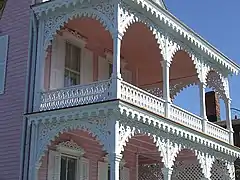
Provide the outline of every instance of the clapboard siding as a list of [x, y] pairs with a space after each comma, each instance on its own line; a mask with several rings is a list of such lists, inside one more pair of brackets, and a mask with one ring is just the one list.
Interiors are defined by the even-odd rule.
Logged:
[[15, 180], [19, 179], [20, 157], [20, 153], [21, 131], [23, 119], [24, 100], [25, 90], [25, 83], [27, 68], [28, 52], [29, 30], [29, 26], [30, 8], [31, 0], [22, 0], [12, 1], [11, 0], [7, 2], [2, 18], [0, 20], [0, 36], [5, 35], [9, 35], [9, 40], [8, 57], [6, 62], [7, 67], [6, 72], [5, 89], [4, 94], [0, 95], [0, 111], [1, 115], [0, 122], [0, 175], [1, 179], [6, 180]]

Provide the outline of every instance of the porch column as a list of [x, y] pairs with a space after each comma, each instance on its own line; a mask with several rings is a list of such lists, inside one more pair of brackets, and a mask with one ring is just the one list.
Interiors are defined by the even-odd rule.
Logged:
[[172, 168], [167, 168], [165, 167], [161, 169], [163, 174], [164, 180], [171, 180], [171, 178], [173, 170]]
[[227, 128], [229, 131], [229, 143], [232, 145], [234, 145], [233, 133], [234, 133], [232, 125], [231, 112], [231, 107], [230, 109], [231, 104], [231, 100], [232, 99], [228, 98], [225, 100], [226, 116], [226, 122]]
[[30, 153], [29, 170], [28, 175], [28, 179], [30, 179], [37, 180], [38, 178], [38, 171], [40, 167], [40, 166], [37, 162], [36, 158], [37, 146], [36, 148], [37, 144], [37, 140], [38, 136], [37, 137], [38, 132], [37, 125], [33, 124], [31, 126], [31, 139], [30, 146], [31, 148]]
[[165, 101], [165, 117], [168, 118], [170, 117], [170, 112], [171, 102], [170, 93], [169, 80], [169, 76], [170, 62], [169, 62], [165, 60], [163, 61], [161, 61], [161, 63], [163, 71], [163, 98]]
[[120, 97], [120, 88], [122, 78], [121, 77], [121, 61], [120, 52], [122, 36], [120, 33], [118, 33], [113, 36], [113, 71], [111, 79], [112, 79], [112, 94], [114, 99], [119, 99]]
[[41, 98], [41, 92], [43, 91], [44, 79], [43, 75], [44, 73], [44, 68], [45, 58], [44, 54], [45, 52], [43, 47], [44, 35], [44, 22], [40, 20], [39, 19], [36, 23], [37, 29], [37, 42], [36, 47], [37, 45], [36, 53], [36, 57], [33, 58], [36, 58], [36, 67], [35, 71], [36, 71], [35, 75], [35, 79], [34, 102], [34, 111], [39, 111], [40, 104]]
[[205, 94], [205, 90], [206, 86], [205, 83], [200, 82], [199, 85], [200, 101], [200, 114], [202, 118], [202, 131], [205, 132], [207, 131], [207, 121], [208, 121], [206, 113], [206, 109]]
[[113, 153], [115, 154], [111, 154], [109, 155], [110, 161], [110, 180], [120, 180], [120, 176], [119, 171], [120, 173], [119, 169], [120, 171], [120, 164], [122, 157], [122, 156], [123, 155], [119, 154]]

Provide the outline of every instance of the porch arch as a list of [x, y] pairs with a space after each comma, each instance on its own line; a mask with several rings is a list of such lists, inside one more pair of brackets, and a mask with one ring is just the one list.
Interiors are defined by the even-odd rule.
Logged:
[[48, 148], [48, 146], [62, 134], [65, 132], [76, 130], [81, 130], [86, 131], [102, 145], [103, 152], [104, 151], [109, 152], [109, 143], [108, 139], [110, 135], [110, 131], [108, 129], [108, 124], [107, 120], [103, 118], [102, 122], [97, 120], [87, 121], [86, 119], [84, 120], [75, 119], [64, 121], [56, 121], [45, 123], [40, 123], [39, 126], [40, 131], [39, 132], [39, 143], [37, 148], [36, 163], [40, 163], [41, 165], [41, 160]]
[[158, 37], [158, 33], [154, 34], [155, 29], [144, 21], [139, 20], [130, 24], [127, 29], [122, 39], [121, 54], [126, 63], [126, 69], [132, 72], [132, 80], [131, 84], [141, 88], [147, 90], [157, 87], [161, 87], [162, 81], [163, 81], [162, 74], [162, 67], [161, 62], [163, 59], [161, 52], [161, 46], [163, 46], [163, 43], [159, 41]]
[[172, 179], [191, 180], [201, 180], [204, 176], [203, 172], [202, 171], [201, 164], [200, 164], [194, 151], [190, 149], [183, 148], [178, 154], [175, 161], [173, 166], [173, 170]]
[[141, 180], [145, 179], [146, 180], [158, 180], [158, 179], [163, 177], [162, 169], [164, 166], [162, 154], [159, 150], [160, 149], [155, 141], [154, 137], [149, 134], [139, 133], [137, 133], [132, 136], [131, 137], [126, 144], [122, 153], [125, 161], [126, 163], [131, 169], [132, 175], [131, 173], [131, 178], [134, 179], [136, 178], [135, 175]]
[[49, 161], [53, 161], [50, 156], [53, 156], [50, 153], [54, 152], [54, 155], [59, 152], [59, 156], [61, 152], [62, 151], [57, 148], [57, 146], [61, 145], [65, 148], [69, 148], [73, 151], [66, 152], [66, 151], [62, 154], [60, 155], [69, 157], [78, 157], [80, 156], [87, 160], [88, 167], [87, 168], [89, 172], [89, 177], [87, 178], [91, 179], [97, 177], [97, 171], [93, 168], [97, 167], [98, 161], [100, 161], [106, 154], [106, 152], [102, 150], [102, 145], [94, 138], [90, 135], [88, 131], [84, 130], [75, 130], [71, 131], [65, 132], [59, 136], [49, 145], [48, 149], [44, 155], [41, 160], [41, 165], [38, 170], [38, 179], [45, 180], [49, 179], [48, 178], [50, 172], [51, 175], [51, 167], [50, 168], [49, 170], [49, 165], [52, 166], [52, 162]]
[[44, 35], [43, 46], [45, 51], [51, 42], [56, 34], [64, 25], [65, 24], [69, 22], [69, 20], [76, 18], [87, 17], [97, 20], [101, 23], [103, 27], [107, 30], [113, 35], [115, 31], [115, 27], [113, 19], [114, 19], [113, 15], [114, 7], [113, 3], [102, 3], [94, 4], [94, 5], [90, 2], [84, 4], [83, 3], [79, 4], [73, 11], [69, 12], [69, 8], [68, 7], [64, 7], [61, 11], [61, 12], [54, 16], [48, 16], [50, 17], [46, 20], [40, 20], [43, 24], [44, 29], [43, 31]]

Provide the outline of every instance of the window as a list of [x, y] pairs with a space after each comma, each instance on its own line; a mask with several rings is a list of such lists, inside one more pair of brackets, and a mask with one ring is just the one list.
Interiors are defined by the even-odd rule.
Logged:
[[61, 156], [61, 165], [60, 176], [60, 180], [76, 180], [77, 172], [77, 159], [72, 158], [65, 156]]
[[49, 150], [48, 163], [48, 179], [46, 180], [53, 180], [51, 179], [60, 180], [89, 180], [89, 160], [84, 157], [83, 158], [84, 151], [81, 147], [77, 145], [74, 141], [70, 140], [71, 141], [66, 141], [61, 143], [56, 146], [56, 151], [52, 150]]
[[6, 5], [7, 0], [0, 0], [0, 20], [1, 18]]
[[81, 60], [81, 49], [78, 47], [71, 44], [67, 42], [66, 45], [65, 65], [64, 78], [64, 86], [67, 87], [76, 85], [80, 84], [80, 78]]
[[8, 50], [8, 35], [4, 36], [1, 36], [0, 39], [0, 94], [3, 94], [4, 93], [5, 83], [5, 79], [6, 65]]

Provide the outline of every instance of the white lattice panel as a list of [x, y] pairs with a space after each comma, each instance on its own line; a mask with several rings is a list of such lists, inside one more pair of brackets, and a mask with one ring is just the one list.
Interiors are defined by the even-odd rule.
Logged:
[[227, 169], [227, 168], [224, 163], [225, 162], [218, 161], [218, 160], [214, 162], [212, 166], [211, 175], [212, 173], [211, 178], [211, 180], [223, 180], [230, 179]]
[[157, 164], [152, 164], [154, 165], [140, 165], [138, 171], [138, 180], [163, 180], [163, 175], [161, 171], [161, 167]]
[[172, 176], [172, 180], [201, 180], [203, 176], [203, 174], [201, 168], [199, 164], [189, 164], [179, 163], [178, 165], [174, 167], [173, 173]]

